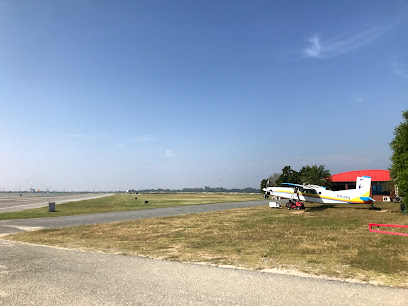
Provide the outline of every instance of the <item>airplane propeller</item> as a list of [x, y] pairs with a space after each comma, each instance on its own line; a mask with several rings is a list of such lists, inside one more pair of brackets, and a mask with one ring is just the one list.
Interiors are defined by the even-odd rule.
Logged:
[[269, 193], [267, 189], [270, 181], [268, 179], [265, 187], [266, 191], [265, 189], [264, 199], [268, 199], [267, 198], [269, 194]]

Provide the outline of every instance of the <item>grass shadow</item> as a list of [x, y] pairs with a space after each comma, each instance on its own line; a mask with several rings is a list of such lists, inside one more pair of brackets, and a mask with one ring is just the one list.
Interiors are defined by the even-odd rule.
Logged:
[[329, 208], [330, 208], [334, 207], [330, 205], [320, 205], [322, 206], [308, 207], [306, 205], [305, 212], [316, 212], [323, 211]]

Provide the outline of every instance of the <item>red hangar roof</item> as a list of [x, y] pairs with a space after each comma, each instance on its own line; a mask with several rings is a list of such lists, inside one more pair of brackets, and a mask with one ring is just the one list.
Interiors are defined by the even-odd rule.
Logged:
[[345, 172], [337, 174], [331, 176], [331, 181], [334, 182], [355, 182], [358, 176], [370, 176], [372, 181], [389, 181], [390, 179], [390, 175], [389, 170], [356, 170], [358, 171], [353, 171]]

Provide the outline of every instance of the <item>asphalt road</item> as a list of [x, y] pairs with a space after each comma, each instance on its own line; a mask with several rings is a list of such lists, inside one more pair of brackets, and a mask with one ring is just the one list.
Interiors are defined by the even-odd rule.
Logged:
[[349, 283], [250, 271], [220, 268], [203, 265], [173, 262], [126, 256], [52, 248], [0, 240], [0, 305], [216, 305], [390, 305], [408, 305], [408, 290]]
[[263, 200], [259, 201], [235, 202], [226, 203], [197, 205], [174, 207], [150, 209], [118, 212], [102, 213], [60, 217], [27, 219], [7, 220], [0, 220], [0, 235], [10, 233], [14, 233], [23, 231], [72, 226], [112, 222], [117, 221], [123, 221], [146, 218], [173, 216], [194, 213], [208, 212], [239, 208], [252, 207], [264, 205], [268, 205], [268, 200]]
[[48, 202], [55, 202], [56, 204], [60, 204], [70, 202], [92, 199], [113, 195], [104, 193], [100, 194], [91, 194], [81, 194], [65, 195], [53, 196], [52, 194], [48, 196], [47, 195], [41, 196], [28, 196], [24, 193], [22, 197], [18, 196], [2, 197], [0, 199], [0, 213], [5, 212], [19, 211], [27, 209], [43, 207], [48, 206]]

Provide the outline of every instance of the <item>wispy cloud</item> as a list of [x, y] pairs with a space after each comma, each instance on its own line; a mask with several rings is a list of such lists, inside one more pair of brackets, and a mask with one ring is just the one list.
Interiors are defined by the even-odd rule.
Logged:
[[175, 155], [174, 151], [170, 149], [166, 149], [164, 153], [164, 155], [166, 158], [170, 158], [175, 156]]
[[321, 49], [320, 43], [320, 39], [318, 35], [316, 33], [313, 37], [309, 38], [309, 43], [310, 41], [311, 45], [309, 48], [304, 49], [304, 53], [308, 56], [313, 57], [320, 57]]
[[392, 62], [392, 69], [394, 73], [398, 76], [405, 78], [408, 78], [408, 67], [404, 65], [396, 59], [395, 58]]
[[377, 28], [365, 31], [335, 40], [322, 40], [318, 34], [315, 34], [308, 39], [309, 43], [310, 43], [308, 47], [303, 49], [304, 55], [315, 58], [331, 58], [350, 51], [364, 46], [372, 42], [377, 39], [385, 32], [386, 28]]

